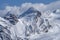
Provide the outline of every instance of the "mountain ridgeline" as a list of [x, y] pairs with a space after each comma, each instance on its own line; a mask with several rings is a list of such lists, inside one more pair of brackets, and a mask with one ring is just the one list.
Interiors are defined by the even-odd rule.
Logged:
[[[51, 28], [53, 28], [51, 23], [50, 23], [50, 20], [47, 18], [42, 17], [44, 14], [41, 13], [41, 12], [34, 8], [33, 7], [31, 7], [20, 15], [19, 15], [19, 17], [16, 16], [17, 16], [9, 12], [3, 18], [2, 17], [0, 18], [0, 40], [29, 40], [29, 38], [30, 36], [37, 34], [39, 35], [43, 33], [48, 33]], [[17, 34], [18, 32], [16, 32], [17, 28], [15, 29], [14, 27], [18, 27], [18, 26], [15, 25], [19, 22], [20, 19], [22, 24], [24, 24], [24, 26], [21, 26], [21, 24], [19, 24], [20, 25], [19, 27], [20, 27], [20, 29], [22, 29], [22, 28], [26, 28], [24, 29], [25, 30], [25, 32], [21, 30], [19, 30], [19, 33], [20, 31], [23, 32], [24, 37], [23, 36], [20, 36], [18, 37], [17, 35], [19, 35], [19, 34]], [[55, 13], [55, 11], [53, 13]], [[45, 15], [46, 16], [46, 15]], [[12, 28], [12, 29], [11, 29]], [[13, 28], [14, 28], [14, 29]], [[15, 29], [15, 30], [14, 29]]]

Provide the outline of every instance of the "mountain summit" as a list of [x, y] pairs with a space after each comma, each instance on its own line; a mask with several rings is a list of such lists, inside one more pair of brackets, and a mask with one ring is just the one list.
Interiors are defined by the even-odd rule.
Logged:
[[40, 12], [38, 10], [33, 7], [29, 7], [31, 8], [27, 8], [29, 9], [27, 10], [19, 16], [19, 18], [23, 17], [34, 14], [35, 16], [36, 14], [34, 13]]

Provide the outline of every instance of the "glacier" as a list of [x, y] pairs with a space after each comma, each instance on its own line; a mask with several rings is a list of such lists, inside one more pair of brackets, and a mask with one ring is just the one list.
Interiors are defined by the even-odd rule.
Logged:
[[[22, 7], [21, 9], [19, 9], [19, 12], [16, 12], [17, 9], [15, 8], [15, 10], [12, 11], [11, 9], [10, 11], [7, 12], [3, 15], [0, 16], [0, 40], [60, 40], [60, 8], [58, 9], [57, 7], [56, 9], [50, 9], [48, 8], [48, 10], [45, 10], [45, 8], [46, 6], [44, 7], [44, 10], [42, 11], [41, 10], [38, 10], [38, 8], [36, 8], [35, 6], [31, 6], [31, 3], [30, 6], [29, 6], [25, 8], [25, 7]], [[18, 13], [18, 14], [15, 14], [15, 13]], [[49, 5], [47, 7], [49, 7]], [[14, 8], [11, 8], [14, 9]], [[54, 6], [56, 6], [54, 5]], [[14, 12], [14, 11], [16, 11]], [[50, 5], [51, 5], [51, 4]], [[23, 5], [22, 5], [23, 6]], [[42, 6], [43, 6], [43, 5]], [[58, 5], [57, 5], [58, 6]], [[53, 8], [53, 7], [52, 7]], [[6, 11], [7, 11], [7, 10]]]

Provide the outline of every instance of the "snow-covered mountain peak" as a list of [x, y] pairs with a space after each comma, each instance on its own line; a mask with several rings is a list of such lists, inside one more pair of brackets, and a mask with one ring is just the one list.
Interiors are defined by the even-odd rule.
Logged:
[[[28, 38], [29, 40], [33, 40], [33, 39], [39, 38], [40, 40], [41, 36], [44, 36], [44, 37], [48, 35], [50, 37], [50, 35], [53, 35], [54, 34], [54, 35], [59, 32], [59, 28], [60, 28], [60, 22], [58, 21], [60, 17], [59, 14], [60, 14], [60, 9], [54, 10], [54, 11], [51, 11], [51, 10], [46, 10], [46, 11], [42, 12], [33, 7], [32, 7], [27, 8], [26, 10], [25, 9], [22, 9], [22, 12], [20, 12], [20, 13], [18, 12], [19, 13], [19, 16], [17, 16], [18, 14], [17, 15], [15, 15], [16, 14], [15, 12], [10, 12], [10, 11], [6, 13], [6, 15], [2, 18], [2, 17], [0, 17], [0, 25], [3, 25], [1, 27], [3, 26], [4, 28], [6, 26], [12, 29], [8, 29], [13, 33], [10, 34], [14, 40], [17, 40], [19, 38], [20, 40], [25, 40], [24, 38]], [[58, 22], [59, 22], [59, 25]], [[56, 20], [58, 20], [56, 21]], [[20, 10], [19, 11], [20, 11]], [[20, 13], [21, 13], [21, 14]], [[51, 34], [50, 34], [51, 33]], [[12, 34], [12, 35], [11, 34]], [[34, 37], [35, 36], [35, 37]]]
[[30, 15], [36, 15], [36, 13], [38, 10], [33, 7], [28, 8], [24, 13], [22, 13], [19, 17], [19, 18], [24, 17]]

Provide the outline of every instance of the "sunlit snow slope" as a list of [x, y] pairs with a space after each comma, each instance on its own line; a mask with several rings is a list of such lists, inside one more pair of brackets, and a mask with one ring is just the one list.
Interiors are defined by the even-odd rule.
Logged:
[[[8, 7], [4, 10], [2, 10], [1, 9], [0, 14], [2, 14], [0, 17], [0, 40], [60, 40], [60, 7], [58, 7], [60, 4], [59, 5], [60, 2], [58, 2], [54, 3], [56, 2], [49, 4], [50, 5], [38, 4], [29, 4], [31, 3], [27, 4], [29, 3], [24, 4], [20, 7], [16, 7], [15, 5], [15, 7], [11, 7], [7, 6]], [[53, 6], [51, 5], [56, 4]], [[53, 7], [50, 7], [51, 6]]]

